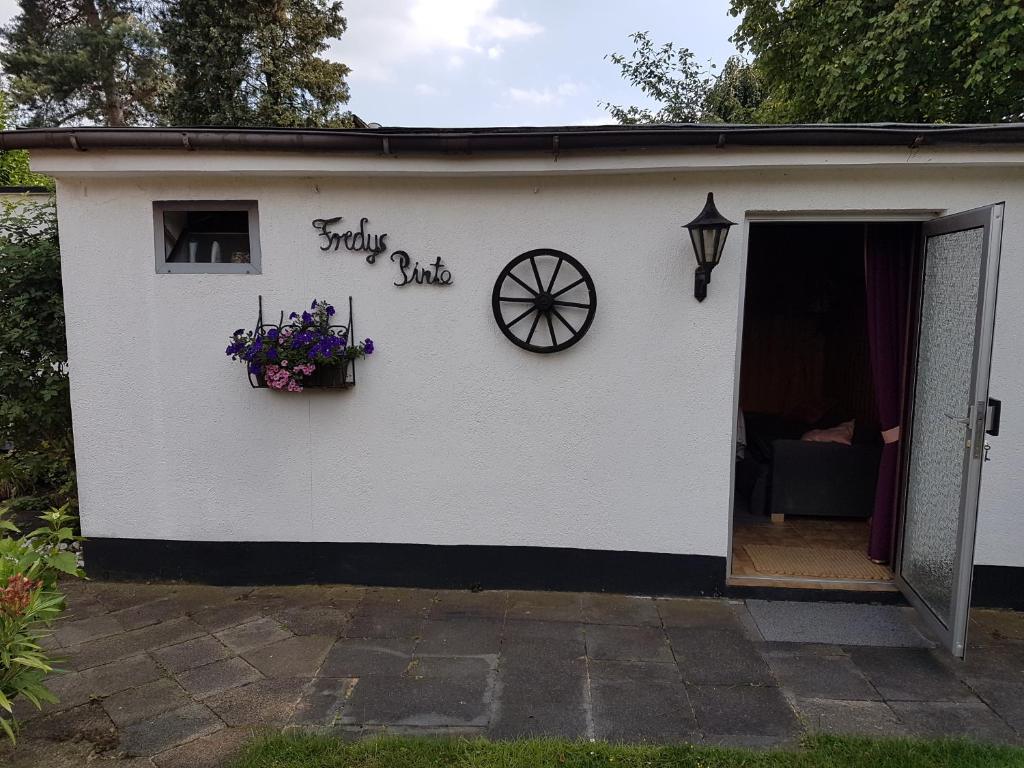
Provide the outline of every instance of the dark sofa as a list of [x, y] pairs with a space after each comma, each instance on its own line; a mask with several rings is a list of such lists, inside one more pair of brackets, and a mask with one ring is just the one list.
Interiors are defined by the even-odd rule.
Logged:
[[771, 514], [776, 515], [811, 515], [837, 517], [866, 518], [872, 516], [881, 446], [868, 443], [845, 444], [794, 440], [776, 440], [773, 444], [771, 479]]
[[881, 453], [881, 440], [875, 426], [858, 423], [852, 445], [801, 441], [799, 437], [809, 429], [835, 425], [844, 419], [830, 417], [817, 424], [810, 425], [767, 414], [747, 413], [745, 417], [747, 436], [745, 456], [737, 465], [737, 493], [747, 510], [754, 514], [834, 516], [864, 518], [872, 514], [878, 465]]

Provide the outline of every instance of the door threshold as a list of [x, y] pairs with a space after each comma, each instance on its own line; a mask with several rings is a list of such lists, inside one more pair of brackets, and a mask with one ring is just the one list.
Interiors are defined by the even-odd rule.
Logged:
[[727, 586], [746, 587], [760, 587], [823, 590], [843, 590], [865, 592], [898, 592], [899, 590], [894, 581], [816, 578], [783, 576], [728, 576], [726, 582]]

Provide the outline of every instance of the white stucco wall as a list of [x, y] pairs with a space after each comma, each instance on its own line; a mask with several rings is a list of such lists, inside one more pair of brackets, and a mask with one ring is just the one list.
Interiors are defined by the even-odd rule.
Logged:
[[[1018, 152], [1009, 166], [905, 164], [906, 150], [895, 150], [885, 163], [819, 161], [805, 168], [797, 152], [751, 169], [700, 169], [680, 155], [639, 171], [625, 159], [577, 176], [550, 162], [473, 175], [463, 159], [407, 176], [372, 175], [373, 161], [324, 158], [322, 174], [308, 170], [319, 159], [237, 155], [226, 160], [197, 153], [127, 154], [105, 161], [101, 153], [40, 153], [35, 166], [57, 177], [80, 495], [85, 536], [209, 540], [265, 540], [527, 545], [719, 555], [727, 553], [737, 339], [746, 228], [735, 226], [705, 303], [692, 299], [693, 259], [682, 225], [700, 210], [710, 189], [724, 215], [741, 222], [754, 211], [956, 211], [1007, 200], [992, 394], [1004, 400], [1003, 425], [984, 470], [977, 563], [1024, 566], [1024, 523], [1018, 511], [1024, 492], [1024, 369], [1018, 337], [1024, 322], [1024, 176]], [[358, 386], [350, 391], [287, 395], [250, 389], [241, 366], [222, 354], [231, 330], [254, 323], [259, 293], [269, 318], [326, 297], [340, 307], [354, 296], [356, 334], [374, 338], [378, 351], [358, 367]], [[496, 274], [514, 256], [537, 246], [561, 249], [580, 259], [596, 281], [599, 311], [587, 337], [568, 351], [542, 356], [522, 351], [503, 338], [491, 316], [490, 295]], [[153, 264], [153, 199], [258, 199], [262, 275], [156, 275]], [[393, 287], [397, 268], [383, 256], [372, 267], [357, 253], [320, 251], [311, 219], [340, 214], [389, 233], [389, 244], [426, 263], [440, 255], [455, 276], [452, 287]], [[260, 159], [276, 176], [250, 168], [220, 176], [214, 170]]]

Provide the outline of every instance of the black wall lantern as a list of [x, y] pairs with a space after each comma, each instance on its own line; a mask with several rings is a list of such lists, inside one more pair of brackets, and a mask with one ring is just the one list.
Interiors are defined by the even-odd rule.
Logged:
[[694, 296], [699, 301], [706, 299], [707, 289], [713, 268], [718, 265], [723, 251], [729, 228], [735, 223], [722, 216], [714, 204], [713, 193], [709, 192], [705, 206], [698, 216], [686, 226], [689, 232], [697, 263], [695, 274]]

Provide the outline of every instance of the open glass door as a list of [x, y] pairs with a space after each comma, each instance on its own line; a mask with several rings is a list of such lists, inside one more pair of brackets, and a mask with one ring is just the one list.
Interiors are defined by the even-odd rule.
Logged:
[[1003, 204], [996, 205], [932, 220], [923, 226], [923, 273], [911, 417], [904, 443], [907, 448], [905, 499], [896, 565], [896, 582], [955, 656], [964, 656], [971, 589], [977, 511], [988, 407], [988, 391], [1003, 210]]

